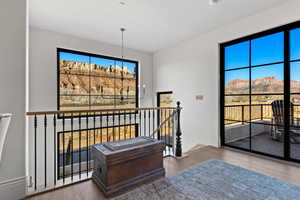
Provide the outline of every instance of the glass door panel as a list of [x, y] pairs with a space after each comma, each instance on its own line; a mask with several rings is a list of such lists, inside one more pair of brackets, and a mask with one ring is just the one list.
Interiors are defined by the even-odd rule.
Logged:
[[244, 68], [246, 69], [239, 69], [227, 71], [225, 73], [225, 94], [228, 95], [249, 94], [250, 81], [249, 80], [249, 68]]
[[299, 40], [300, 33], [300, 29], [296, 29], [291, 31], [290, 36], [291, 43], [290, 48], [291, 53], [290, 72], [290, 88], [291, 92], [290, 99], [290, 125], [289, 136], [290, 158], [292, 159], [299, 160], [300, 162], [300, 62], [296, 61], [292, 61], [295, 60], [300, 59], [300, 38]]
[[300, 28], [296, 28], [298, 29], [291, 30], [290, 33], [290, 59], [291, 61], [295, 60], [299, 60], [300, 58]]
[[[269, 65], [251, 68], [251, 94], [283, 94], [284, 88], [284, 81], [283, 75], [284, 77], [284, 70], [283, 72], [284, 67], [283, 64], [277, 64], [275, 65]], [[257, 103], [253, 101], [252, 101], [252, 103]]]
[[249, 67], [249, 55], [250, 57], [249, 46], [250, 45], [249, 41], [245, 41], [247, 42], [244, 42], [233, 45], [226, 47], [225, 48], [225, 67], [224, 65], [225, 70], [234, 69], [236, 68]]
[[251, 64], [252, 66], [268, 64], [272, 63], [283, 62], [284, 58], [284, 34], [285, 33], [282, 32], [270, 35], [269, 35], [255, 39], [251, 41]]
[[284, 97], [283, 95], [253, 95], [252, 97], [255, 103], [251, 105], [251, 150], [257, 152], [268, 154], [279, 157], [284, 157], [284, 127], [283, 123], [284, 117], [284, 105], [283, 101]]
[[[222, 143], [228, 146], [270, 156], [287, 160], [295, 160], [300, 162], [300, 23], [298, 28], [294, 30], [295, 24], [289, 25], [276, 29], [257, 34], [223, 44], [221, 49], [222, 57], [221, 63], [222, 81], [221, 85], [224, 110], [223, 114]], [[286, 42], [288, 38], [291, 42]]]

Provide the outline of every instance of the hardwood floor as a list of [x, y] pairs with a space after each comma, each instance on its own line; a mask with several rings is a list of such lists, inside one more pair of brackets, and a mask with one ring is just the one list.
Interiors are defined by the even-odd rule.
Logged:
[[[199, 148], [188, 153], [188, 157], [182, 159], [166, 158], [164, 160], [164, 164], [166, 171], [167, 177], [186, 168], [188, 168], [199, 163], [214, 159], [222, 160], [228, 163], [235, 165], [267, 175], [274, 177], [292, 184], [300, 185], [300, 167], [279, 161], [256, 156], [245, 153], [235, 151], [228, 149], [220, 149], [213, 147], [208, 146]], [[91, 180], [76, 184], [57, 190], [39, 195], [28, 198], [26, 199], [30, 200], [95, 200], [104, 200], [106, 199], [102, 194], [95, 184]]]

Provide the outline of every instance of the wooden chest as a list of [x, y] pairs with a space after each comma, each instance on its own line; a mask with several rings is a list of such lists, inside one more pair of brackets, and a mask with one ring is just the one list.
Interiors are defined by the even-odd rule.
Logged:
[[165, 175], [165, 171], [163, 167], [163, 153], [164, 145], [163, 141], [159, 141], [151, 138], [143, 137], [137, 137], [137, 138], [94, 145], [92, 149], [92, 154], [94, 161], [94, 166], [93, 179], [104, 193], [107, 196], [114, 196], [126, 191], [130, 188], [157, 178], [161, 177]]

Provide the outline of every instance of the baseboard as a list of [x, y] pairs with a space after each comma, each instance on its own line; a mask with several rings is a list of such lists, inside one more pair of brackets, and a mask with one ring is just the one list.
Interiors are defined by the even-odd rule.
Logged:
[[184, 159], [190, 156], [186, 153], [183, 153], [182, 156], [179, 157], [175, 156], [175, 159], [180, 160]]
[[25, 177], [20, 177], [12, 179], [7, 180], [2, 182], [0, 182], [0, 194], [1, 200], [17, 200], [25, 198], [26, 192], [26, 177], [24, 176]]

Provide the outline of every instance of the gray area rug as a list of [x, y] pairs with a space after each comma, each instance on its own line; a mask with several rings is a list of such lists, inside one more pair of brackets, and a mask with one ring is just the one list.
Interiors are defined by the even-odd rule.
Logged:
[[295, 200], [300, 199], [300, 187], [287, 183], [271, 177], [267, 176], [217, 160], [212, 160], [205, 163], [194, 166], [170, 177], [160, 179], [154, 182], [140, 187], [120, 196], [113, 198], [113, 200], [185, 200]]

